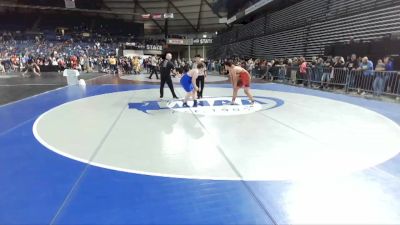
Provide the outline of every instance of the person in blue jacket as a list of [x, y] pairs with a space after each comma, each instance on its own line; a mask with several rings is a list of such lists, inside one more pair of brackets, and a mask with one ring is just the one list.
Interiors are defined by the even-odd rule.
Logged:
[[[368, 91], [372, 90], [373, 77], [374, 73], [374, 66], [373, 62], [368, 59], [368, 57], [364, 57], [363, 59], [362, 57], [362, 61], [359, 66], [362, 73], [361, 79], [359, 82], [360, 88], [362, 89], [363, 89], [362, 95], [366, 95], [366, 91]], [[359, 89], [358, 93], [360, 93], [360, 89]]]

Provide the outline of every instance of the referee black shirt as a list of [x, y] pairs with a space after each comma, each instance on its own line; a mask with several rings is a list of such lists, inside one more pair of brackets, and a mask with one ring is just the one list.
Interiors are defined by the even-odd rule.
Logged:
[[160, 72], [162, 77], [167, 77], [171, 75], [171, 71], [175, 69], [175, 68], [174, 64], [170, 61], [165, 59], [162, 63], [160, 68]]

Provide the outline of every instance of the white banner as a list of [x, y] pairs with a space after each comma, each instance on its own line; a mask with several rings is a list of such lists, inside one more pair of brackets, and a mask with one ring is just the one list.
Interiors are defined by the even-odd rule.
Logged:
[[151, 15], [152, 14], [142, 14], [142, 18], [145, 19], [150, 19]]
[[164, 17], [165, 19], [172, 18], [170, 19], [174, 18], [174, 13], [164, 13]]
[[131, 57], [140, 56], [144, 55], [144, 54], [143, 50], [124, 50], [123, 53], [124, 56], [127, 57]]
[[196, 45], [200, 45], [211, 44], [213, 43], [213, 39], [209, 38], [202, 38], [200, 39], [193, 39], [193, 44]]

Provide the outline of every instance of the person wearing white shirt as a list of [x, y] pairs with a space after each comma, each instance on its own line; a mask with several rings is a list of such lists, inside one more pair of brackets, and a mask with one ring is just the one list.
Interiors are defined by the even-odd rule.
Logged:
[[152, 79], [153, 74], [155, 74], [157, 79], [159, 79], [158, 73], [157, 72], [157, 68], [158, 62], [155, 56], [152, 56], [150, 60], [151, 66], [150, 64], [151, 71], [150, 76], [147, 78]]
[[207, 76], [207, 67], [204, 62], [204, 58], [203, 60], [200, 55], [196, 55], [195, 58], [195, 63], [193, 63], [192, 68], [193, 69], [197, 69], [198, 65], [199, 64], [203, 64], [203, 67], [200, 69], [198, 69], [198, 74], [196, 82], [197, 87], [199, 87], [198, 94], [197, 92], [197, 96], [199, 99], [203, 98], [203, 94], [205, 83], [205, 79]]

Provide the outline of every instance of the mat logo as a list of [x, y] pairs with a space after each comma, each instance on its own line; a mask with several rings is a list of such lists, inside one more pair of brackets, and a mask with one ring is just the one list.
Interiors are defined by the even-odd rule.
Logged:
[[[182, 100], [173, 101], [166, 103], [155, 101], [149, 101], [138, 103], [130, 103], [129, 108], [141, 111], [148, 114], [150, 111], [154, 111], [170, 109], [177, 112], [204, 115], [212, 115], [223, 116], [240, 115], [253, 113], [259, 111], [267, 110], [279, 107], [283, 105], [284, 101], [280, 99], [268, 97], [255, 96], [255, 103], [252, 105], [248, 99], [244, 97], [240, 97], [235, 101], [236, 105], [231, 105], [231, 100], [229, 97], [209, 98], [198, 100], [198, 107], [184, 107]], [[189, 101], [187, 105], [191, 106], [194, 104], [193, 101]]]

